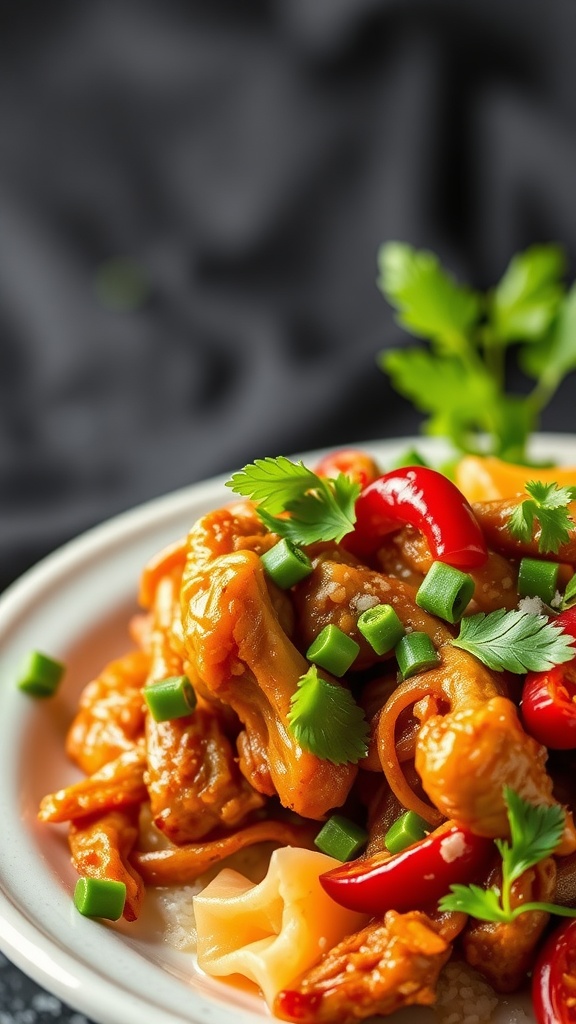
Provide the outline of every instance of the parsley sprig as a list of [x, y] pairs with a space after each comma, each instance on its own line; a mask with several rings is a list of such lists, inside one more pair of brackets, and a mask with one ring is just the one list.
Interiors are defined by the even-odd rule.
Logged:
[[576, 487], [565, 486], [561, 487], [554, 483], [545, 483], [538, 481], [528, 481], [524, 488], [530, 497], [520, 502], [509, 517], [508, 526], [512, 535], [519, 540], [528, 541], [532, 538], [536, 523], [540, 528], [538, 548], [541, 553], [557, 552], [562, 544], [569, 540], [570, 531], [575, 525], [568, 509], [569, 504], [576, 499]]
[[[428, 433], [447, 437], [460, 453], [492, 454], [511, 461], [528, 462], [527, 444], [530, 433], [537, 428], [540, 415], [567, 374], [576, 369], [576, 283], [568, 291], [563, 281], [565, 262], [563, 250], [557, 245], [536, 245], [514, 257], [496, 286], [483, 294], [457, 282], [443, 267], [435, 254], [396, 241], [382, 245], [379, 255], [379, 288], [397, 313], [400, 325], [427, 344], [384, 350], [379, 356], [379, 366], [388, 374], [395, 389], [426, 415], [424, 426]], [[524, 374], [536, 382], [526, 396], [507, 391], [506, 368], [512, 349]]]
[[356, 703], [351, 693], [346, 687], [330, 683], [319, 674], [316, 666], [312, 665], [298, 681], [298, 687], [291, 699], [291, 709], [288, 716], [289, 727], [292, 734], [303, 749], [335, 764], [356, 763], [367, 755], [367, 744], [369, 728], [362, 710]]
[[[355, 521], [354, 505], [361, 487], [343, 473], [332, 479], [320, 477], [301, 462], [296, 463], [283, 456], [258, 459], [233, 475], [226, 485], [237, 494], [248, 497], [257, 503], [257, 513], [268, 529], [298, 545], [306, 545], [321, 541], [339, 541], [353, 529]], [[290, 513], [285, 518], [281, 513]]]
[[490, 668], [498, 671], [505, 670], [513, 673], [522, 674], [528, 671], [545, 671], [574, 657], [574, 638], [564, 632], [557, 623], [548, 620], [546, 616], [526, 611], [499, 609], [489, 613], [481, 612], [461, 619], [459, 635], [450, 641], [453, 645], [469, 652]]
[[524, 912], [538, 910], [569, 917], [576, 917], [576, 910], [544, 902], [526, 902], [512, 908], [512, 888], [515, 881], [527, 870], [554, 853], [560, 842], [565, 824], [565, 813], [559, 805], [544, 806], [531, 804], [509, 787], [505, 787], [504, 794], [510, 828], [510, 842], [496, 838], [495, 844], [502, 858], [502, 881], [501, 888], [492, 887], [485, 889], [475, 884], [466, 885], [455, 884], [450, 887], [450, 893], [439, 901], [440, 911], [461, 911], [481, 920], [495, 922], [511, 922]]

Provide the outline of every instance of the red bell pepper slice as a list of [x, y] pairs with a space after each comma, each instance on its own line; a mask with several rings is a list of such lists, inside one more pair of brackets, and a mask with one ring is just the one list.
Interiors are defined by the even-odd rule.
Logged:
[[[521, 706], [521, 713], [525, 730], [539, 742], [551, 749], [576, 749], [576, 646], [573, 660], [554, 667], [542, 672], [528, 672], [523, 687]], [[563, 612], [553, 621], [562, 627], [563, 631], [576, 639], [576, 607]]]
[[483, 565], [488, 556], [486, 541], [469, 503], [453, 482], [439, 472], [428, 467], [406, 467], [383, 475], [364, 488], [356, 502], [356, 523], [354, 531], [345, 540], [346, 546], [361, 558], [376, 553], [383, 536], [405, 524], [411, 524], [424, 534], [434, 558], [464, 570]]
[[316, 475], [325, 478], [334, 478], [343, 473], [364, 488], [380, 476], [380, 469], [372, 457], [358, 449], [346, 448], [331, 452], [320, 459], [315, 468]]
[[349, 909], [370, 914], [382, 914], [391, 909], [402, 912], [425, 907], [435, 903], [450, 890], [452, 883], [469, 884], [488, 866], [495, 842], [491, 839], [473, 834], [469, 829], [456, 825], [447, 828], [443, 827], [395, 855], [380, 853], [364, 860], [360, 859], [343, 864], [321, 875], [320, 882], [326, 893], [338, 903]]
[[576, 919], [565, 922], [553, 931], [545, 943], [537, 959], [532, 976], [532, 1000], [537, 1024], [576, 1024]]

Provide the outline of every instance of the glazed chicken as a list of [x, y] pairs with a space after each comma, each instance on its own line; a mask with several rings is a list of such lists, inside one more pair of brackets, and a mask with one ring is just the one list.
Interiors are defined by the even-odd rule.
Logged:
[[205, 517], [191, 533], [189, 559], [182, 584], [182, 628], [186, 656], [194, 682], [206, 697], [228, 704], [237, 714], [245, 728], [238, 738], [241, 770], [256, 791], [269, 796], [277, 794], [283, 806], [309, 818], [321, 819], [330, 808], [341, 806], [349, 792], [357, 772], [354, 764], [335, 765], [303, 750], [289, 731], [287, 718], [291, 699], [300, 678], [308, 669], [308, 662], [291, 641], [283, 628], [253, 541], [244, 550], [245, 537], [234, 533], [233, 517], [225, 524], [220, 515]]
[[[481, 971], [498, 992], [515, 992], [526, 980], [533, 963], [534, 950], [550, 918], [549, 914], [540, 910], [532, 910], [524, 913], [511, 922], [488, 922], [469, 919], [462, 936], [463, 947], [467, 962]], [[521, 904], [535, 901], [548, 902], [553, 901], [556, 883], [556, 861], [549, 857], [521, 875], [513, 885], [511, 893], [511, 906], [515, 908]], [[501, 871], [497, 867], [488, 879], [488, 885], [501, 885]]]
[[[490, 671], [469, 654], [449, 644], [452, 634], [447, 624], [424, 612], [415, 602], [413, 588], [403, 582], [361, 566], [323, 560], [301, 587], [295, 600], [297, 611], [297, 626], [305, 643], [327, 624], [333, 623], [360, 641], [364, 660], [377, 660], [357, 631], [358, 606], [370, 607], [370, 601], [391, 603], [406, 628], [427, 632], [441, 656], [439, 666], [416, 675], [396, 687], [381, 712], [376, 734], [381, 765], [393, 792], [404, 805], [417, 807], [419, 813], [434, 826], [445, 816], [456, 820], [482, 835], [501, 836], [507, 833], [507, 819], [502, 787], [508, 784], [528, 800], [548, 804], [554, 802], [551, 780], [546, 771], [546, 750], [523, 732], [514, 703], [506, 695], [502, 674]], [[413, 796], [398, 763], [395, 726], [400, 710], [428, 699], [415, 740], [415, 766], [432, 806]], [[567, 853], [576, 848], [576, 829], [569, 813], [562, 852]], [[473, 770], [461, 771], [463, 763]]]
[[[435, 989], [440, 971], [450, 956], [452, 948], [450, 941], [442, 933], [442, 928], [422, 912], [398, 913], [390, 910], [382, 921], [376, 920], [360, 931], [348, 937], [330, 951], [302, 978], [294, 989], [281, 992], [276, 999], [274, 1011], [279, 1018], [306, 1024], [352, 1024], [369, 1016], [387, 1015], [405, 1007], [416, 1005], [431, 1005], [435, 1000]], [[465, 919], [464, 915], [458, 915], [460, 928]]]
[[474, 504], [474, 512], [489, 546], [494, 551], [499, 552], [506, 557], [518, 558], [523, 557], [548, 558], [575, 566], [576, 562], [576, 529], [572, 528], [567, 541], [561, 545], [555, 553], [542, 553], [539, 549], [540, 528], [536, 527], [531, 538], [526, 541], [519, 540], [511, 534], [509, 527], [510, 516], [524, 495], [514, 499], [505, 499]]

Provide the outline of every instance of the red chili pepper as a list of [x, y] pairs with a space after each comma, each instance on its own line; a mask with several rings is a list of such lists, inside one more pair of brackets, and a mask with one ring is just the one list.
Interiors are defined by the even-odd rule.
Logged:
[[380, 469], [371, 456], [361, 450], [350, 448], [346, 448], [329, 453], [321, 459], [315, 467], [316, 474], [324, 478], [335, 478], [342, 472], [364, 488], [380, 476]]
[[367, 859], [348, 862], [321, 875], [320, 882], [327, 894], [343, 907], [368, 914], [382, 914], [391, 909], [403, 912], [432, 904], [448, 893], [451, 885], [458, 883], [466, 884], [474, 880], [487, 865], [494, 850], [493, 840], [473, 834], [469, 829], [454, 825], [447, 829], [437, 830], [424, 839], [395, 855], [377, 854]]
[[482, 565], [488, 557], [486, 542], [470, 505], [454, 483], [438, 471], [425, 467], [407, 467], [384, 474], [366, 487], [357, 499], [355, 509], [357, 519], [354, 532], [346, 538], [346, 546], [361, 557], [375, 553], [384, 535], [404, 524], [412, 524], [424, 534], [434, 558], [462, 569], [469, 569]]
[[570, 920], [562, 924], [549, 936], [538, 957], [532, 974], [532, 1000], [537, 1024], [576, 1024], [576, 920]]
[[304, 993], [291, 989], [287, 989], [279, 992], [275, 999], [273, 1011], [274, 1015], [284, 1020], [295, 1022], [299, 1024], [313, 1024], [317, 1019], [317, 1012], [323, 996], [319, 993]]
[[[573, 660], [554, 667], [542, 672], [528, 672], [523, 687], [521, 707], [522, 718], [526, 731], [539, 742], [552, 749], [576, 749], [576, 646]], [[558, 615], [554, 622], [562, 627], [563, 631], [576, 639], [576, 608], [571, 608]]]

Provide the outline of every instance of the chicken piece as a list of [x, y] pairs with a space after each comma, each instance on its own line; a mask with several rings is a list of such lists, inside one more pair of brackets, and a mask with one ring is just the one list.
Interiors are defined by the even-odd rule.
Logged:
[[149, 668], [149, 657], [141, 651], [135, 651], [111, 662], [83, 690], [76, 715], [69, 729], [66, 740], [66, 753], [86, 774], [91, 775], [124, 752], [132, 749], [144, 735], [144, 705], [142, 690]]
[[141, 641], [149, 659], [149, 667], [145, 685], [170, 677], [182, 675], [183, 669], [182, 654], [174, 637], [174, 625], [180, 616], [180, 604], [179, 599], [181, 583], [181, 572], [177, 569], [172, 572], [159, 578], [152, 603], [151, 612], [148, 618], [148, 628], [141, 636]]
[[[189, 532], [187, 544], [187, 557], [185, 575], [187, 579], [205, 571], [213, 559], [239, 551], [252, 551], [261, 556], [280, 540], [277, 535], [268, 531], [257, 514], [253, 504], [246, 501], [237, 501], [224, 508], [218, 509], [199, 519]], [[270, 598], [281, 627], [287, 635], [291, 636], [293, 629], [293, 611], [291, 601], [287, 593], [276, 585], [267, 576], [267, 584]]]
[[194, 841], [206, 835], [218, 825], [230, 828], [238, 826], [251, 812], [264, 806], [264, 797], [252, 788], [239, 770], [231, 743], [223, 732], [219, 719], [213, 709], [201, 701], [190, 716], [157, 723], [149, 716], [147, 723], [147, 764], [146, 780], [154, 823], [173, 843], [180, 844]]
[[[553, 803], [552, 783], [545, 769], [546, 751], [523, 731], [514, 704], [505, 696], [506, 686], [504, 674], [492, 672], [470, 654], [451, 645], [452, 633], [447, 625], [416, 606], [413, 587], [371, 570], [326, 560], [318, 564], [296, 596], [297, 628], [306, 644], [327, 624], [333, 623], [357, 639], [356, 619], [368, 600], [392, 604], [406, 628], [428, 633], [440, 655], [440, 665], [400, 683], [383, 706], [378, 722], [376, 739], [383, 772], [401, 805], [412, 808], [434, 827], [445, 817], [453, 818], [483, 835], [496, 836], [508, 833], [502, 788], [507, 784], [535, 803]], [[422, 800], [408, 781], [399, 761], [397, 725], [406, 709], [420, 704], [422, 715], [416, 742], [415, 766], [432, 806]], [[569, 813], [562, 853], [576, 847], [576, 831]], [[476, 773], [469, 771], [469, 764], [478, 765]]]
[[[526, 983], [528, 974], [532, 968], [537, 944], [550, 918], [550, 913], [539, 911], [525, 911], [511, 922], [489, 922], [470, 919], [463, 933], [462, 940], [465, 957], [468, 963], [484, 975], [496, 991], [504, 993], [514, 992]], [[549, 857], [523, 873], [511, 887], [511, 905], [513, 909], [525, 902], [553, 902], [556, 884], [556, 867], [554, 859]], [[488, 881], [488, 886], [502, 884], [499, 870]]]
[[405, 582], [365, 567], [324, 557], [316, 564], [313, 571], [296, 589], [293, 598], [296, 615], [296, 631], [301, 649], [306, 649], [325, 626], [333, 624], [352, 637], [361, 647], [354, 664], [354, 669], [364, 669], [382, 660], [361, 634], [356, 625], [359, 616], [363, 611], [380, 603], [392, 604], [404, 625], [409, 628], [428, 632], [435, 644], [439, 645], [451, 636], [446, 624], [422, 611], [415, 603], [415, 589]]
[[[576, 528], [570, 529], [568, 541], [560, 545], [557, 552], [540, 553], [538, 546], [540, 527], [536, 525], [532, 537], [525, 542], [512, 536], [509, 529], [509, 518], [518, 505], [527, 495], [520, 495], [515, 498], [475, 503], [473, 507], [475, 515], [481, 527], [489, 547], [507, 557], [519, 559], [523, 557], [533, 557], [551, 560], [576, 566]], [[571, 505], [572, 512], [576, 506]]]
[[317, 825], [293, 823], [271, 818], [267, 818], [246, 826], [238, 830], [208, 841], [149, 851], [135, 851], [130, 860], [142, 876], [145, 883], [163, 886], [189, 884], [220, 862], [241, 850], [260, 843], [270, 842], [283, 846], [314, 848], [313, 841], [318, 831]]
[[[263, 797], [252, 788], [240, 772], [235, 759], [235, 752], [216, 709], [201, 699], [193, 713], [179, 718], [157, 722], [149, 712], [146, 717], [146, 738], [147, 770], [145, 775], [154, 823], [173, 843], [180, 844], [193, 841], [207, 834], [217, 826], [235, 827], [250, 813], [264, 804]], [[150, 661], [147, 685], [168, 677], [183, 674], [181, 655], [173, 648], [172, 623], [180, 614], [180, 571], [176, 569], [157, 579], [147, 644]]]
[[201, 571], [195, 561], [193, 573], [185, 572], [182, 591], [182, 625], [189, 660], [194, 666], [195, 682], [210, 696], [231, 705], [244, 725], [245, 733], [239, 746], [242, 770], [254, 787], [268, 795], [277, 793], [282, 804], [306, 817], [322, 819], [328, 810], [343, 804], [358, 770], [352, 764], [335, 765], [303, 750], [287, 726], [291, 700], [300, 678], [308, 669], [308, 664], [282, 629], [271, 599], [260, 558], [254, 551], [242, 550], [216, 557]]
[[92, 878], [104, 878], [126, 883], [126, 900], [123, 915], [127, 921], [135, 921], [138, 917], [144, 894], [144, 884], [138, 873], [130, 864], [128, 858], [138, 836], [137, 814], [133, 813], [113, 811], [101, 816], [93, 817], [80, 823], [72, 823], [69, 832], [69, 842], [73, 864], [81, 877]]
[[[506, 698], [496, 695], [484, 703], [470, 707], [463, 706], [445, 716], [434, 716], [422, 725], [417, 741], [415, 765], [427, 794], [444, 815], [470, 827], [475, 833], [492, 837], [507, 836], [509, 831], [503, 792], [505, 786], [509, 786], [530, 803], [549, 805], [555, 803], [552, 781], [546, 770], [547, 750], [522, 730], [515, 704]], [[567, 811], [563, 840], [558, 852], [566, 854], [576, 849], [576, 830], [571, 812]]]
[[[517, 587], [517, 568], [507, 559], [500, 554], [491, 551], [483, 565], [467, 570], [474, 582], [474, 592], [469, 611], [479, 611], [488, 612], [502, 608], [509, 610], [516, 608], [519, 598]], [[400, 575], [399, 568], [403, 569], [401, 577], [407, 581], [422, 579], [431, 567], [433, 560], [426, 538], [415, 527], [407, 526], [393, 536], [386, 551], [396, 551], [396, 574]], [[393, 554], [389, 553], [385, 556], [383, 565], [394, 564]], [[378, 560], [382, 562], [383, 552], [380, 552]]]
[[144, 772], [146, 764], [144, 745], [142, 743], [121, 754], [89, 777], [45, 797], [41, 801], [38, 817], [42, 821], [55, 823], [79, 819], [110, 810], [138, 805], [147, 800], [148, 795], [144, 780]]
[[184, 568], [188, 551], [187, 538], [183, 537], [164, 548], [154, 555], [146, 564], [141, 574], [138, 601], [139, 605], [145, 609], [150, 609], [154, 602], [158, 586], [162, 578], [168, 576], [181, 578]]
[[404, 1007], [414, 1005], [431, 1005], [435, 1000], [435, 990], [439, 973], [451, 954], [451, 943], [441, 935], [436, 924], [423, 913], [415, 911], [403, 914], [388, 910], [383, 921], [372, 922], [360, 931], [346, 938], [323, 956], [319, 963], [305, 973], [294, 989], [281, 991], [275, 1001], [274, 1012], [280, 1019], [308, 1024], [350, 1024], [375, 1015], [388, 1015]]

